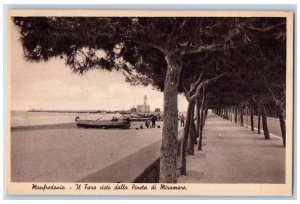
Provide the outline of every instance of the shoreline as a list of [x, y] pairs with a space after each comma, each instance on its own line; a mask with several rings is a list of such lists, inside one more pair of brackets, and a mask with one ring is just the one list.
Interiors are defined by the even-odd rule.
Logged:
[[50, 129], [57, 129], [64, 128], [68, 129], [69, 128], [73, 128], [77, 127], [75, 122], [70, 122], [66, 123], [62, 123], [48, 124], [33, 125], [27, 126], [14, 126], [10, 128], [12, 132], [15, 131], [33, 130]]
[[[76, 124], [76, 122], [65, 122], [63, 123], [44, 124], [33, 125], [23, 126], [11, 126], [10, 128], [11, 132], [20, 131], [42, 130], [53, 129], [79, 129]], [[148, 129], [153, 129], [153, 128], [145, 128], [144, 125], [145, 120], [136, 120], [131, 122], [131, 127], [128, 129], [134, 129], [139, 128], [140, 124], [142, 124], [145, 130]], [[156, 121], [157, 125], [161, 126], [162, 129], [162, 127], [163, 121]], [[103, 129], [101, 128], [79, 128], [82, 129]], [[111, 128], [114, 129], [121, 129], [119, 128]], [[159, 127], [155, 127], [154, 129], [156, 129]]]

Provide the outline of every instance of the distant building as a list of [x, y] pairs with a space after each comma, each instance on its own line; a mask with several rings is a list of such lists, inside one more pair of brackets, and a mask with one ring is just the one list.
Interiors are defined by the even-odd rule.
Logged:
[[137, 105], [136, 111], [139, 112], [150, 112], [150, 107], [151, 106], [147, 105], [147, 97], [145, 94], [144, 99], [144, 104], [142, 105]]
[[132, 109], [131, 107], [131, 112], [136, 112], [137, 110], [134, 106]]
[[158, 112], [160, 112], [160, 108], [155, 108], [154, 112], [160, 113]]

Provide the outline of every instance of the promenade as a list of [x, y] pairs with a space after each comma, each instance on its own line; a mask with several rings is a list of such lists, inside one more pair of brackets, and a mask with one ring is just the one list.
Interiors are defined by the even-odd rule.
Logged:
[[280, 137], [271, 136], [271, 140], [265, 140], [263, 134], [257, 134], [257, 131], [251, 131], [249, 127], [248, 128], [242, 127], [238, 124], [231, 122], [209, 112], [203, 132], [203, 146], [202, 151], [198, 151], [195, 144], [195, 156], [187, 156], [187, 176], [180, 176], [178, 179], [178, 183], [285, 183], [285, 147], [284, 149]]

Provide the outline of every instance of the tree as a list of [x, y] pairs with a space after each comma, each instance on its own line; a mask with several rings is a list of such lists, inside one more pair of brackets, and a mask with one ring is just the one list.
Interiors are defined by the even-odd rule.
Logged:
[[[193, 125], [194, 121], [193, 122], [194, 115], [194, 111], [197, 97], [198, 97], [201, 92], [202, 88], [206, 85], [208, 85], [214, 82], [218, 79], [224, 75], [225, 74], [221, 74], [212, 78], [201, 81], [202, 78], [200, 74], [200, 76], [197, 80], [196, 82], [192, 83], [189, 90], [186, 90], [185, 95], [189, 103], [188, 102], [187, 118], [186, 123], [184, 129], [184, 133], [182, 145], [182, 158], [181, 175], [186, 175], [186, 157], [185, 159], [186, 154], [186, 150], [188, 138], [188, 134], [192, 135], [194, 134], [189, 131], [193, 129]], [[193, 146], [189, 148], [193, 151], [190, 154], [194, 153], [193, 149], [194, 141], [192, 137], [190, 139], [190, 144]]]

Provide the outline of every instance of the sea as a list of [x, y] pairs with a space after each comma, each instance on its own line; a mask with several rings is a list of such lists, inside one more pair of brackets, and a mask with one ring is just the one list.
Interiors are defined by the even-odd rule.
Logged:
[[27, 126], [46, 125], [53, 124], [70, 123], [74, 122], [76, 116], [78, 116], [83, 119], [87, 119], [94, 120], [99, 119], [104, 120], [108, 120], [113, 118], [111, 117], [118, 117], [118, 118], [122, 115], [110, 113], [86, 113], [66, 112], [68, 113], [60, 112], [39, 112], [17, 111], [11, 111], [11, 127]]

